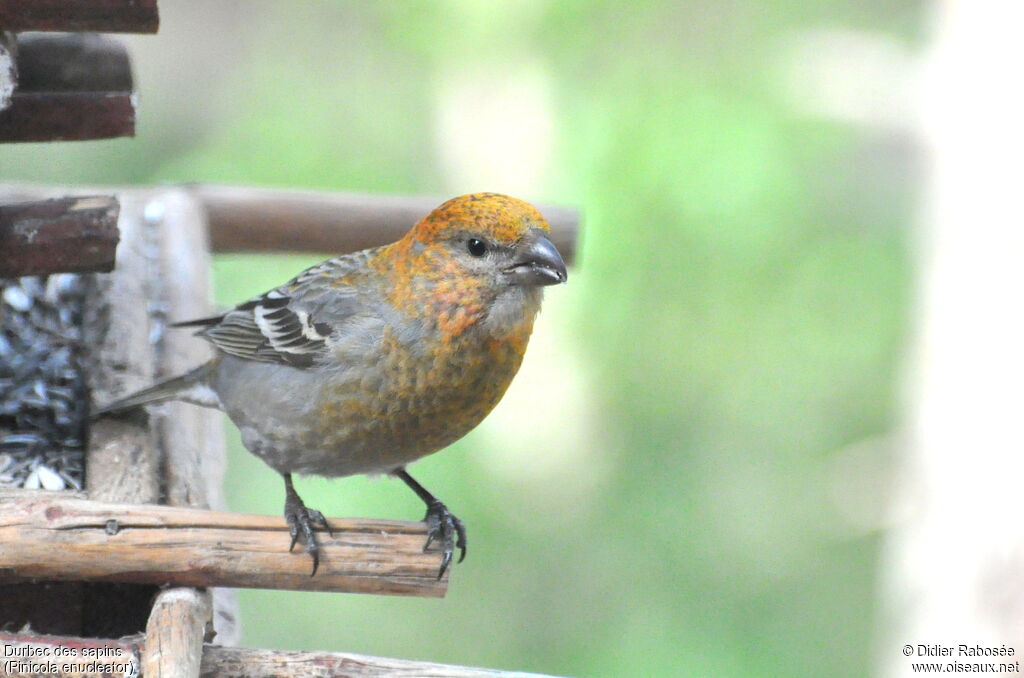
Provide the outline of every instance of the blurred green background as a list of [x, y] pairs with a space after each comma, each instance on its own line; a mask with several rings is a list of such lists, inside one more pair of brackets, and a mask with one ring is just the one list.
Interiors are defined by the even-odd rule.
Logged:
[[[920, 2], [582, 1], [450, 2], [162, 2], [160, 35], [129, 37], [142, 107], [136, 140], [5, 147], [0, 154], [0, 178], [61, 183], [151, 183], [197, 181], [447, 196], [484, 189], [581, 208], [586, 221], [569, 285], [550, 290], [523, 371], [496, 412], [464, 441], [414, 466], [415, 475], [469, 524], [470, 556], [456, 569], [445, 601], [260, 591], [240, 591], [245, 646], [327, 649], [578, 676], [863, 676], [872, 670], [881, 515], [880, 477], [888, 461], [886, 435], [893, 425], [911, 279], [909, 223], [915, 203], [917, 152], [896, 127], [822, 113], [812, 67], [821, 65], [809, 45], [883, 44], [890, 53], [912, 53], [924, 43], [927, 7]], [[302, 497], [327, 514], [419, 519], [423, 504], [396, 480], [299, 480]], [[320, 257], [222, 256], [216, 260], [216, 300], [225, 307], [279, 283]], [[242, 449], [231, 425], [227, 493], [233, 510], [278, 514], [284, 498], [279, 478]]]

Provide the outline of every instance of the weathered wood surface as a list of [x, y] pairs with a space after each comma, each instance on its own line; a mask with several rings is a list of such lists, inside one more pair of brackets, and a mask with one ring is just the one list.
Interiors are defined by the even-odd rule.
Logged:
[[[157, 371], [160, 378], [178, 375], [213, 357], [209, 344], [187, 331], [164, 331], [168, 321], [204, 317], [212, 314], [209, 247], [207, 243], [205, 215], [198, 203], [181, 189], [147, 191], [139, 203], [140, 215], [156, 232], [160, 282], [155, 301], [157, 312], [152, 316], [151, 337], [157, 340]], [[162, 473], [164, 502], [172, 506], [223, 509], [224, 435], [222, 415], [216, 411], [182, 403], [170, 403], [151, 411], [163, 455]], [[224, 644], [233, 644], [239, 639], [235, 593], [229, 589], [214, 588], [198, 594], [211, 602], [218, 641]]]
[[[400, 238], [418, 221], [447, 198], [437, 197], [409, 197], [294, 190], [203, 185], [193, 185], [188, 188], [206, 208], [210, 230], [211, 245], [214, 252], [280, 252], [343, 253], [385, 244]], [[579, 222], [579, 212], [570, 208], [539, 204], [538, 208], [551, 224], [553, 241], [567, 262], [574, 258]]]
[[[141, 216], [156, 230], [161, 287], [158, 296], [159, 313], [152, 319], [155, 325], [151, 335], [158, 339], [158, 378], [177, 376], [214, 357], [209, 343], [194, 335], [193, 331], [178, 329], [166, 330], [166, 323], [209, 316], [214, 313], [211, 302], [211, 259], [207, 242], [205, 215], [198, 203], [183, 190], [174, 188], [146, 194]], [[222, 415], [218, 411], [182, 403], [168, 403], [155, 412], [166, 459], [164, 463], [165, 502], [171, 506], [223, 509], [224, 439]]]
[[[119, 196], [122, 207], [119, 223], [121, 234], [117, 267], [111, 274], [92, 277], [86, 301], [83, 338], [88, 349], [86, 371], [93, 402], [107, 402], [152, 384], [157, 377], [157, 344], [152, 340], [154, 316], [159, 309], [153, 298], [160, 285], [158, 260], [159, 248], [156, 230], [144, 219], [145, 199], [137, 194]], [[157, 436], [150, 426], [145, 412], [136, 417], [98, 420], [90, 426], [86, 465], [86, 488], [91, 498], [100, 501], [147, 504], [160, 502], [161, 452]]]
[[0, 277], [12, 277], [67, 272], [104, 272], [113, 270], [119, 235], [117, 224], [119, 205], [117, 199], [111, 196], [87, 196], [0, 205]]
[[66, 499], [59, 493], [18, 491], [0, 494], [5, 509], [0, 515], [0, 543], [17, 544], [17, 549], [0, 549], [0, 583], [29, 579], [133, 582], [146, 584], [203, 587], [217, 586], [329, 591], [440, 597], [447, 591], [447, 577], [437, 580], [442, 556], [438, 550], [422, 551], [427, 538], [424, 522], [329, 518], [335, 536], [320, 532], [321, 562], [317, 575], [311, 577], [311, 560], [300, 546], [289, 553], [289, 531], [283, 518], [150, 505], [108, 504], [78, 499]]
[[142, 675], [159, 678], [195, 678], [199, 675], [207, 626], [212, 613], [209, 596], [192, 588], [173, 588], [161, 591], [153, 605], [146, 631], [145, 650], [142, 659]]
[[0, 0], [0, 29], [14, 31], [42, 31], [148, 33], [156, 33], [159, 27], [157, 0]]

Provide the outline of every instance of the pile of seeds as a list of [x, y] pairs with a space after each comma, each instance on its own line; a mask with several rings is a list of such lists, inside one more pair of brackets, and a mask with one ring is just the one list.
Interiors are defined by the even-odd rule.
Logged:
[[86, 391], [80, 353], [84, 285], [80, 276], [69, 274], [0, 280], [0, 485], [57, 490], [69, 487], [81, 489], [83, 482]]

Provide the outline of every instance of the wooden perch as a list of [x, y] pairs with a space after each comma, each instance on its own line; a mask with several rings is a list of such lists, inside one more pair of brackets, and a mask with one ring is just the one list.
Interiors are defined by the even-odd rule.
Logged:
[[358, 519], [329, 519], [335, 536], [320, 532], [321, 562], [317, 575], [310, 577], [311, 560], [300, 546], [289, 553], [289, 531], [282, 518], [150, 505], [110, 504], [64, 497], [64, 493], [31, 492], [20, 490], [0, 494], [4, 509], [0, 514], [0, 544], [18, 544], [17, 549], [0, 548], [0, 583], [30, 579], [128, 582], [148, 584], [201, 587], [216, 586], [347, 592], [443, 597], [448, 578], [437, 579], [442, 557], [438, 550], [423, 552], [427, 532], [424, 523]]
[[67, 272], [105, 272], [113, 270], [119, 235], [117, 224], [120, 203], [113, 196], [89, 196], [0, 205], [0, 276], [9, 277]]
[[[206, 208], [213, 252], [284, 252], [343, 253], [389, 243], [400, 238], [420, 219], [443, 202], [445, 198], [384, 196], [275, 189], [244, 188], [225, 186], [193, 185], [188, 188]], [[573, 260], [579, 221], [579, 212], [569, 208], [539, 204], [538, 208], [551, 224], [554, 242], [567, 262]]]
[[19, 36], [14, 47], [15, 67], [8, 78], [0, 71], [0, 84], [13, 78], [16, 83], [6, 108], [0, 112], [0, 142], [18, 142], [99, 139], [134, 135], [135, 109], [130, 62], [125, 48], [116, 41], [102, 36], [70, 34], [66, 35]]
[[149, 33], [156, 33], [160, 24], [156, 0], [0, 0], [0, 29], [15, 31], [43, 31]]

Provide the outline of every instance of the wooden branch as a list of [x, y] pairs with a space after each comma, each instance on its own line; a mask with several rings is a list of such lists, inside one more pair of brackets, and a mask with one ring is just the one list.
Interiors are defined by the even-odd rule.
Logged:
[[145, 33], [156, 33], [160, 24], [156, 0], [0, 0], [0, 29], [15, 31], [51, 31]]
[[65, 499], [57, 493], [19, 491], [0, 494], [5, 509], [0, 515], [0, 544], [18, 544], [17, 549], [0, 549], [0, 582], [31, 579], [134, 582], [147, 584], [202, 587], [213, 586], [309, 590], [443, 597], [448, 579], [437, 580], [442, 555], [436, 550], [423, 552], [427, 530], [423, 523], [358, 519], [330, 518], [334, 536], [320, 532], [321, 564], [316, 576], [310, 577], [311, 561], [301, 547], [289, 553], [290, 535], [282, 517], [236, 514], [149, 505], [106, 504], [78, 499]]
[[17, 86], [9, 97], [9, 105], [0, 112], [0, 141], [13, 142], [99, 139], [134, 135], [135, 107], [130, 62], [125, 48], [115, 40], [101, 36], [72, 34], [57, 36], [19, 36], [16, 45]]
[[[389, 243], [401, 237], [420, 219], [443, 202], [445, 198], [384, 196], [274, 189], [245, 188], [225, 186], [195, 185], [189, 187], [206, 208], [210, 230], [211, 245], [214, 252], [253, 252], [257, 251], [333, 253], [348, 252]], [[567, 262], [573, 260], [580, 215], [573, 209], [542, 204], [537, 206], [552, 226], [553, 240]]]
[[119, 235], [117, 224], [120, 203], [113, 196], [90, 196], [0, 205], [0, 250], [4, 255], [0, 260], [0, 277], [10, 277], [67, 272], [109, 271], [113, 269]]
[[163, 678], [195, 678], [199, 675], [207, 626], [212, 612], [209, 597], [193, 588], [176, 588], [162, 591], [153, 606], [146, 631], [145, 651], [142, 664], [142, 675]]

